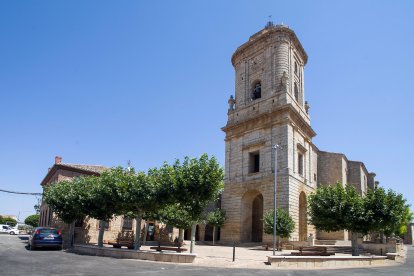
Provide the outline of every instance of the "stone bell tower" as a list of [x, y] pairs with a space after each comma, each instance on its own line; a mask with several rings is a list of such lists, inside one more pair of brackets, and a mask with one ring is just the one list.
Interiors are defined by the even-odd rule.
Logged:
[[272, 236], [264, 234], [262, 220], [264, 213], [273, 208], [274, 164], [275, 156], [271, 146], [277, 144], [281, 147], [278, 152], [277, 206], [286, 209], [295, 221], [295, 231], [291, 238], [295, 240], [305, 240], [310, 233], [314, 233], [313, 227], [307, 224], [307, 212], [306, 207], [307, 195], [316, 188], [317, 178], [317, 150], [312, 143], [312, 138], [316, 135], [310, 125], [309, 108], [304, 96], [304, 68], [308, 57], [294, 32], [285, 25], [274, 25], [270, 21], [264, 29], [253, 35], [235, 51], [231, 60], [235, 70], [235, 97], [230, 96], [227, 125], [221, 129], [226, 133], [225, 144], [225, 186], [222, 199], [222, 208], [227, 212], [227, 221], [221, 232], [221, 240], [226, 241], [260, 242], [272, 240]]

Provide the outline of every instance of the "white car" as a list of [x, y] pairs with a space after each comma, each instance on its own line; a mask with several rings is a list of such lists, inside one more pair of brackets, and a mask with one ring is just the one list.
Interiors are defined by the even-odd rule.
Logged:
[[20, 231], [16, 228], [9, 228], [11, 229], [7, 230], [7, 233], [11, 235], [19, 235], [20, 233]]
[[8, 225], [0, 225], [0, 232], [5, 233], [7, 233], [11, 235], [18, 235], [20, 233], [18, 229], [16, 228], [18, 227], [12, 228]]

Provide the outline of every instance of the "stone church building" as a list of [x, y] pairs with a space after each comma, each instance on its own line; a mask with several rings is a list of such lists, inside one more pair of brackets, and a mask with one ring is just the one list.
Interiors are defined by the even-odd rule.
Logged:
[[[270, 242], [273, 236], [264, 234], [262, 221], [264, 213], [273, 209], [273, 197], [275, 157], [276, 152], [272, 147], [277, 144], [277, 206], [286, 209], [295, 221], [295, 229], [291, 241], [305, 241], [311, 233], [318, 239], [349, 240], [349, 235], [345, 230], [332, 233], [317, 232], [313, 226], [308, 224], [307, 209], [307, 197], [320, 185], [334, 184], [338, 182], [352, 184], [362, 195], [369, 189], [374, 189], [378, 183], [374, 181], [375, 174], [368, 171], [362, 162], [348, 160], [344, 154], [321, 151], [313, 144], [312, 139], [316, 134], [311, 125], [308, 103], [305, 99], [304, 80], [304, 70], [308, 57], [294, 31], [284, 25], [273, 25], [270, 21], [264, 29], [253, 35], [235, 51], [231, 60], [235, 70], [235, 97], [230, 97], [227, 123], [222, 129], [225, 133], [225, 185], [221, 200], [221, 208], [226, 211], [227, 220], [223, 228], [216, 232], [217, 238], [224, 242], [236, 241], [247, 242]], [[108, 168], [101, 166], [66, 164], [58, 157], [41, 184], [43, 188], [60, 180], [69, 179], [81, 175], [98, 175]], [[77, 222], [75, 230], [77, 242], [96, 242], [100, 223], [92, 218]], [[114, 239], [121, 233], [133, 232], [135, 221], [120, 216], [113, 219], [106, 228], [104, 239]], [[41, 207], [40, 226], [58, 226], [54, 223], [52, 212], [44, 202]], [[196, 240], [212, 240], [212, 226], [201, 224], [197, 226]], [[165, 239], [174, 240], [178, 233], [177, 229], [165, 229]], [[152, 222], [153, 231], [162, 229]], [[148, 239], [155, 233], [150, 231]]]
[[225, 133], [225, 186], [222, 198], [222, 207], [226, 212], [228, 219], [221, 231], [221, 241], [267, 242], [272, 240], [272, 236], [264, 234], [262, 219], [265, 212], [273, 208], [274, 171], [275, 151], [271, 148], [278, 144], [277, 157], [277, 206], [286, 209], [295, 221], [295, 231], [291, 237], [292, 241], [304, 241], [311, 234], [320, 239], [348, 239], [348, 233], [344, 231], [332, 233], [316, 233], [315, 228], [308, 224], [307, 211], [307, 196], [319, 186], [338, 182], [352, 184], [362, 194], [375, 185], [374, 180], [375, 174], [369, 173], [363, 163], [348, 160], [344, 154], [325, 152], [321, 151], [313, 144], [312, 139], [316, 134], [311, 125], [308, 103], [305, 99], [304, 78], [304, 70], [308, 57], [294, 31], [284, 25], [273, 25], [270, 21], [264, 29], [251, 36], [247, 42], [237, 48], [231, 60], [235, 70], [235, 97], [230, 97], [227, 123], [222, 129]]

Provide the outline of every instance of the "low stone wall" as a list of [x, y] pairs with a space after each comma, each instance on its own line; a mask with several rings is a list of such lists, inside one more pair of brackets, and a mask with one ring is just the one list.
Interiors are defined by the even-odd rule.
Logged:
[[403, 246], [403, 244], [397, 243], [387, 243], [383, 244], [379, 243], [362, 243], [361, 245], [363, 249], [371, 253], [371, 254], [380, 255], [386, 255], [386, 253], [398, 253], [402, 250]]
[[367, 266], [371, 266], [382, 265], [386, 263], [386, 256], [359, 256], [355, 257], [351, 256], [347, 257], [337, 256], [275, 256], [268, 256], [268, 261], [272, 266], [288, 268], [312, 268], [335, 267], [344, 267]]
[[150, 251], [138, 251], [126, 249], [111, 248], [105, 247], [99, 247], [91, 245], [75, 245], [71, 252], [88, 255], [102, 256], [118, 258], [138, 259], [145, 260], [164, 262], [183, 263], [192, 263], [197, 255], [198, 254], [184, 253], [173, 253]]

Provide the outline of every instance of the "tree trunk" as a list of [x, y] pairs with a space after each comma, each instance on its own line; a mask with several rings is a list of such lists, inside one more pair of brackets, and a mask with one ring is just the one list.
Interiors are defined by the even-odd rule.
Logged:
[[282, 251], [281, 246], [281, 237], [280, 236], [276, 236], [276, 245], [277, 251]]
[[352, 232], [351, 245], [352, 243], [352, 256], [359, 256], [358, 239], [358, 233]]
[[213, 226], [213, 245], [215, 245], [215, 226]]
[[147, 221], [145, 219], [144, 226], [144, 234], [143, 241], [143, 245], [146, 245], [146, 239], [149, 225]]
[[384, 243], [382, 244], [386, 243], [385, 240], [385, 236], [383, 231], [380, 232], [380, 237], [381, 243]]
[[179, 229], [179, 234], [178, 241], [179, 243], [183, 243], [184, 239], [184, 230], [183, 229]]
[[280, 249], [280, 238], [277, 234], [276, 236], [276, 249], [274, 250], [278, 251], [282, 251]]
[[75, 221], [74, 221], [68, 226], [70, 226], [69, 229], [69, 247], [73, 247], [74, 241], [74, 234], [75, 226], [74, 228], [75, 224]]
[[98, 243], [99, 248], [100, 247], [103, 247], [103, 240], [105, 228], [105, 221], [101, 220], [99, 222], [100, 229], [99, 227]]
[[142, 215], [139, 213], [136, 217], [136, 225], [135, 234], [134, 249], [136, 250], [140, 250], [141, 242], [140, 240], [141, 236], [141, 225]]
[[191, 240], [190, 249], [190, 253], [193, 253], [193, 251], [195, 243], [195, 238], [196, 228], [196, 224], [194, 224], [193, 226], [192, 224], [191, 235]]

